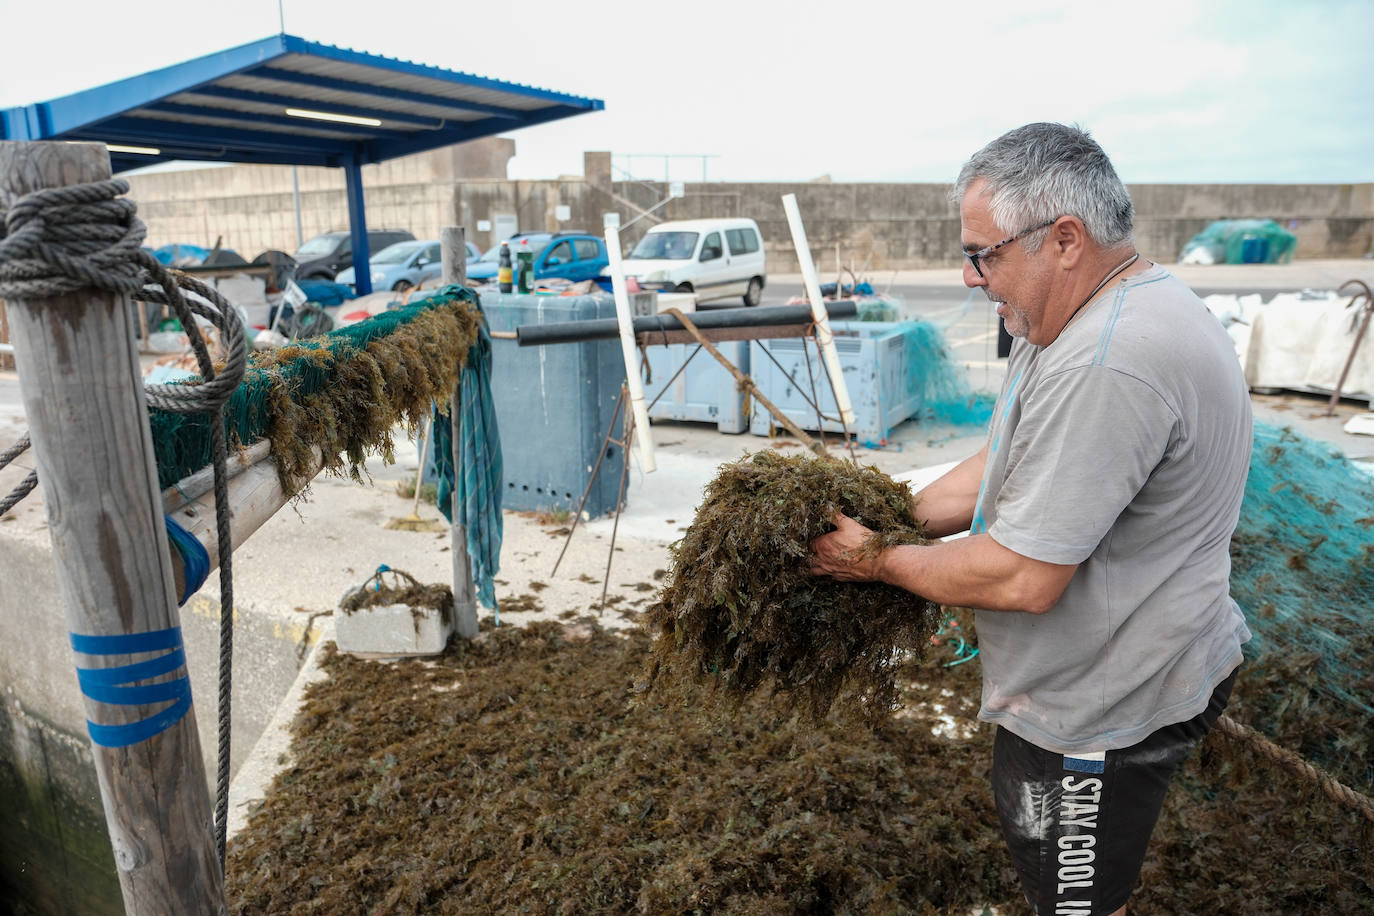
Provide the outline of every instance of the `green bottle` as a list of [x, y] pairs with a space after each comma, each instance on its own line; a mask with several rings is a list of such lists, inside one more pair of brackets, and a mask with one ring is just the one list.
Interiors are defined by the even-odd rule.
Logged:
[[531, 293], [533, 286], [533, 254], [529, 249], [527, 240], [522, 240], [520, 250], [517, 255], [517, 291], [522, 294]]

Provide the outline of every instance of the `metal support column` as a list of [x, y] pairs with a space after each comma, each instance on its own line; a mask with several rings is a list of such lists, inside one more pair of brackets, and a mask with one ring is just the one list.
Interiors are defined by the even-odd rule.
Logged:
[[349, 160], [344, 165], [348, 209], [356, 291], [359, 296], [370, 294], [372, 289], [369, 265], [370, 249], [367, 236], [361, 168], [362, 164], [361, 149], [355, 146]]

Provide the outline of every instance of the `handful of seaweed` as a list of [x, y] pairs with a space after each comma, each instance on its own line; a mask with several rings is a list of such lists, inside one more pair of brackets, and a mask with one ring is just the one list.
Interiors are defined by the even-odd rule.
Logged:
[[826, 457], [785, 456], [769, 451], [722, 466], [685, 537], [672, 548], [674, 561], [667, 584], [647, 613], [650, 632], [656, 634], [651, 684], [666, 669], [687, 677], [712, 674], [738, 700], [766, 683], [793, 696], [800, 710], [819, 722], [837, 701], [872, 725], [885, 719], [897, 703], [893, 672], [902, 649], [921, 655], [938, 623], [938, 606], [897, 587], [874, 583], [850, 583], [808, 574], [809, 543], [834, 528], [832, 517], [836, 508], [875, 532], [865, 549], [875, 553], [891, 545], [927, 543], [920, 525], [912, 516], [910, 489], [877, 470]]

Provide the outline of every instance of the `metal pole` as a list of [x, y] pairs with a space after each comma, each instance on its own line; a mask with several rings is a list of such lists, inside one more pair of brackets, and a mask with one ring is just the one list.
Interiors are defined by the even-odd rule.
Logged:
[[[694, 325], [701, 329], [783, 327], [806, 325], [815, 319], [809, 306], [762, 306], [720, 309], [698, 312], [694, 315]], [[543, 325], [521, 325], [515, 331], [520, 347], [616, 338], [619, 334], [619, 318], [547, 323]], [[666, 312], [653, 315], [637, 316], [632, 320], [634, 334], [667, 334], [684, 330], [681, 322]], [[857, 305], [853, 300], [827, 301], [823, 306], [830, 318], [849, 319], [857, 314]], [[780, 332], [779, 337], [796, 336]]]
[[[226, 904], [214, 840], [212, 806], [192, 704], [173, 588], [173, 566], [168, 549], [130, 303], [125, 297], [89, 289], [39, 300], [9, 302], [23, 400], [46, 506], [58, 581], [88, 721], [94, 762], [125, 908], [129, 914], [222, 913]], [[110, 178], [109, 156], [103, 143], [0, 142], [0, 210], [27, 193]]]
[[304, 243], [301, 204], [298, 177], [298, 167], [293, 164], [292, 169], [293, 195], [294, 209], [298, 251]]
[[355, 147], [349, 159], [344, 165], [347, 203], [348, 207], [356, 291], [359, 296], [370, 294], [372, 289], [369, 261], [371, 252], [367, 236], [362, 175], [362, 159], [360, 149]]

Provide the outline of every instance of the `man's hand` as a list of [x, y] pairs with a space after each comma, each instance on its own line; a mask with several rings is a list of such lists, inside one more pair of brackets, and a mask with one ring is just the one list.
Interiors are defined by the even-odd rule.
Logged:
[[838, 529], [814, 540], [811, 545], [810, 573], [815, 576], [826, 575], [842, 581], [880, 581], [878, 557], [864, 556], [865, 543], [873, 531], [837, 510], [832, 520]]

